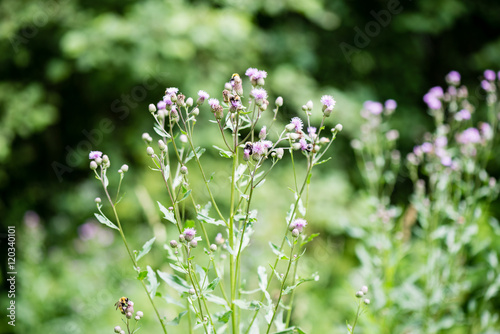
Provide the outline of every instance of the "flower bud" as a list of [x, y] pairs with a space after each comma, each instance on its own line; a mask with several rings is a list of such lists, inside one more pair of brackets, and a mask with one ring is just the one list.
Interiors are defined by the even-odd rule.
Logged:
[[103, 155], [102, 160], [104, 164], [108, 164], [110, 161], [108, 156], [107, 155]]
[[134, 318], [137, 322], [138, 321], [141, 319], [139, 316], [135, 316]]
[[196, 107], [191, 111], [191, 114], [194, 116], [198, 116], [199, 114], [199, 109], [200, 108]]
[[215, 244], [211, 244], [210, 246], [210, 250], [213, 252], [217, 251], [217, 245]]
[[101, 165], [103, 161], [102, 162], [102, 158], [98, 157], [100, 158], [96, 158], [95, 161], [97, 165]]
[[166, 149], [166, 145], [163, 140], [159, 139], [161, 140], [158, 140], [158, 146], [161, 151], [164, 151]]
[[361, 291], [365, 294], [368, 292], [368, 287], [366, 286], [362, 286], [360, 290]]
[[184, 242], [185, 240], [185, 236], [182, 234], [179, 235], [179, 240], [180, 242]]
[[182, 166], [180, 169], [180, 173], [184, 175], [188, 174], [188, 168], [186, 166]]
[[282, 159], [282, 158], [284, 154], [284, 150], [283, 148], [279, 148], [276, 150], [276, 154], [278, 159]]
[[170, 247], [175, 249], [176, 248], [178, 247], [178, 244], [176, 240], [171, 240], [170, 243]]
[[191, 288], [188, 290], [189, 294], [194, 295], [195, 295], [196, 291], [192, 288]]
[[320, 137], [319, 143], [322, 144], [328, 144], [330, 141], [330, 139], [326, 137], [322, 137], [321, 139]]
[[120, 168], [123, 172], [127, 172], [129, 169], [128, 165], [124, 164], [124, 166], [123, 164], [121, 168]]
[[296, 238], [300, 235], [300, 233], [298, 229], [293, 229], [292, 232], [292, 236]]
[[143, 317], [143, 312], [141, 311], [137, 311], [136, 315], [141, 318]]
[[296, 150], [300, 150], [302, 146], [301, 145], [300, 143], [293, 143], [292, 146], [293, 149]]
[[149, 156], [153, 156], [154, 154], [154, 150], [153, 148], [149, 146], [148, 148], [147, 146], [147, 153]]
[[324, 109], [323, 112], [325, 117], [329, 117], [331, 114], [333, 110], [333, 107], [328, 107]]
[[355, 295], [358, 299], [359, 298], [363, 297], [363, 295], [364, 295], [362, 291], [357, 291]]
[[149, 104], [148, 108], [151, 113], [155, 112], [157, 110], [155, 105], [153, 104]]
[[179, 137], [180, 141], [183, 143], [187, 143], [188, 141], [188, 139], [186, 135], [185, 134], [181, 134]]
[[343, 129], [342, 123], [341, 125], [340, 123], [335, 126], [335, 130], [338, 132], [341, 132]]
[[275, 102], [276, 106], [281, 107], [283, 104], [283, 99], [280, 95], [279, 97], [277, 97]]
[[191, 240], [189, 245], [193, 248], [196, 248], [198, 244], [199, 243], [195, 240]]
[[90, 169], [92, 170], [96, 170], [98, 166], [96, 162], [95, 161], [91, 161], [90, 164]]
[[100, 204], [101, 202], [101, 198], [100, 197], [96, 197], [94, 201], [96, 202], [94, 203]]
[[127, 312], [126, 315], [127, 319], [131, 319], [133, 315], [131, 312]]
[[265, 140], [263, 139], [265, 139], [267, 134], [266, 131], [266, 126], [263, 126], [259, 133], [259, 139]]
[[369, 305], [370, 303], [370, 299], [364, 299], [363, 303], [364, 301], [364, 304]]
[[221, 233], [218, 233], [215, 238], [215, 242], [220, 245], [224, 243], [225, 239], [224, 241], [224, 238], [223, 238]]
[[192, 106], [194, 102], [192, 98], [190, 97], [188, 98], [187, 98], [186, 102], [186, 106], [189, 107], [191, 107]]
[[145, 142], [150, 143], [152, 140], [151, 136], [147, 133], [143, 133], [142, 136], [142, 138]]
[[296, 131], [295, 130], [295, 125], [291, 123], [290, 123], [286, 125], [285, 128], [288, 132]]
[[122, 330], [120, 326], [116, 326], [114, 329], [115, 334], [116, 333], [120, 333]]
[[290, 133], [289, 136], [289, 138], [293, 139], [291, 140], [296, 140], [300, 139], [301, 135], [297, 133]]
[[306, 104], [307, 111], [308, 110], [312, 110], [313, 108], [313, 103], [310, 99]]

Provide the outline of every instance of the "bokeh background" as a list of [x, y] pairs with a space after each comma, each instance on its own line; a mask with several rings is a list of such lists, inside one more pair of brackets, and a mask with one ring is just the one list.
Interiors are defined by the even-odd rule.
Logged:
[[[485, 68], [500, 69], [500, 5], [498, 1], [423, 0], [419, 1], [235, 0], [201, 1], [115, 0], [93, 1], [56, 0], [32, 1], [4, 0], [0, 1], [0, 211], [3, 233], [8, 225], [17, 225], [17, 333], [109, 333], [120, 321], [112, 304], [123, 294], [135, 299], [147, 314], [152, 312], [131, 272], [120, 237], [94, 220], [94, 198], [103, 194], [88, 168], [88, 151], [94, 148], [108, 153], [115, 168], [126, 162], [131, 167], [124, 184], [126, 195], [121, 210], [123, 224], [136, 250], [155, 233], [159, 241], [146, 261], [153, 267], [163, 267], [165, 253], [161, 245], [173, 230], [165, 229], [154, 201], [166, 199], [157, 175], [149, 170], [141, 133], [152, 132], [147, 105], [160, 100], [166, 87], [178, 87], [190, 97], [201, 88], [218, 97], [224, 84], [235, 71], [241, 74], [250, 66], [268, 71], [267, 89], [272, 97], [282, 95], [286, 103], [278, 118], [282, 125], [301, 112], [300, 106], [311, 99], [318, 105], [322, 94], [332, 94], [337, 100], [336, 110], [327, 127], [342, 123], [344, 128], [332, 150], [333, 159], [319, 167], [313, 181], [308, 214], [312, 230], [322, 234], [309, 248], [303, 271], [319, 272], [320, 282], [302, 285], [296, 298], [298, 306], [293, 319], [309, 333], [345, 333], [345, 319], [352, 319], [357, 260], [354, 250], [357, 240], [350, 227], [360, 223], [363, 213], [351, 214], [349, 204], [360, 199], [363, 186], [348, 142], [359, 135], [360, 111], [363, 101], [395, 99], [399, 106], [391, 121], [401, 134], [399, 145], [403, 157], [432, 125], [421, 96], [432, 86], [444, 84], [444, 76], [451, 70], [459, 71], [474, 101], [485, 100], [478, 80]], [[284, 214], [291, 199], [287, 186], [286, 166], [270, 177], [258, 195], [262, 227], [257, 236], [265, 242], [281, 229], [271, 223]], [[216, 153], [208, 152], [202, 157], [220, 182], [219, 198], [226, 198], [222, 185], [227, 174]], [[218, 144], [208, 115], [201, 115], [197, 139], [207, 145]], [[412, 188], [402, 170], [392, 201], [405, 206]], [[152, 316], [144, 324], [145, 334], [158, 329]], [[1, 320], [2, 334], [14, 331]], [[2, 287], [6, 289], [5, 269], [2, 265]], [[1, 239], [1, 257], [5, 256], [6, 243]], [[6, 292], [1, 294], [2, 305], [7, 305]]]

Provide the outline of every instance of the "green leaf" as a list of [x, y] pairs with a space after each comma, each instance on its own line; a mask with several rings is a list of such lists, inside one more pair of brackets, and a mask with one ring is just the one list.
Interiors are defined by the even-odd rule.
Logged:
[[220, 155], [223, 157], [227, 158], [231, 158], [233, 154], [232, 152], [224, 150], [221, 148], [214, 145], [213, 146], [214, 148], [218, 150]]
[[182, 198], [181, 199], [176, 202], [179, 203], [186, 199], [190, 194], [192, 190], [193, 189], [190, 189], [188, 190], [184, 193]]
[[218, 284], [220, 280], [220, 278], [218, 277], [214, 279], [207, 287], [204, 291], [204, 293], [209, 292], [215, 291], [214, 290]]
[[170, 138], [171, 136], [162, 128], [157, 124], [155, 124], [154, 129], [155, 132], [159, 135], [163, 137], [165, 137]]
[[195, 152], [198, 159], [202, 156], [201, 155], [207, 150], [205, 148], [197, 147], [194, 152], [192, 150], [189, 154], [184, 163], [185, 164], [192, 159], [195, 155]]
[[154, 236], [153, 238], [147, 241], [143, 246], [141, 250], [136, 256], [136, 261], [137, 261], [147, 254], [149, 253], [156, 238]]
[[232, 311], [230, 310], [224, 313], [222, 312], [215, 313], [215, 316], [218, 322], [222, 323], [226, 323], [229, 321]]
[[185, 280], [176, 275], [169, 274], [158, 270], [157, 272], [160, 278], [163, 280], [170, 286], [180, 293], [183, 293], [188, 291], [191, 287]]
[[311, 281], [318, 281], [319, 279], [319, 275], [316, 273], [314, 273], [311, 277], [297, 280], [297, 283], [292, 286], [288, 286], [283, 292], [284, 296], [285, 295], [291, 292], [300, 285], [306, 282]]
[[300, 247], [302, 247], [313, 240], [315, 238], [321, 234], [318, 233], [314, 233], [316, 234], [311, 234], [306, 240], [302, 242]]
[[282, 331], [276, 332], [273, 334], [306, 334], [305, 332], [298, 327], [296, 326], [292, 326], [294, 327], [290, 327]]
[[146, 284], [146, 286], [147, 290], [151, 297], [155, 297], [157, 289], [158, 288], [160, 284], [157, 280], [156, 274], [154, 270], [149, 266], [147, 266], [147, 278], [148, 284]]
[[216, 220], [208, 216], [203, 213], [199, 212], [197, 216], [197, 219], [205, 223], [211, 224], [219, 226], [221, 225], [225, 225], [223, 221], [221, 220]]
[[142, 271], [138, 274], [138, 275], [137, 279], [141, 281], [145, 279], [147, 277], [148, 271], [146, 270]]
[[282, 260], [286, 260], [290, 259], [279, 249], [279, 247], [271, 242], [269, 242], [269, 244], [274, 254], [275, 254]]
[[169, 221], [174, 224], [177, 224], [174, 213], [166, 208], [159, 202], [157, 202], [159, 206], [160, 210], [164, 215], [164, 217], [163, 218]]
[[181, 319], [186, 313], [187, 315], [187, 311], [184, 311], [180, 312], [176, 318], [169, 322], [166, 323], [169, 325], [175, 326], [179, 325]]
[[328, 158], [318, 162], [314, 163], [314, 166], [319, 165], [325, 163], [331, 159], [331, 157], [328, 157]]
[[95, 212], [95, 216], [100, 223], [105, 225], [109, 227], [114, 229], [119, 230], [119, 228], [109, 220], [106, 216], [96, 213]]
[[207, 293], [205, 296], [205, 297], [208, 301], [216, 304], [226, 306], [224, 307], [229, 308], [228, 304], [227, 303], [223, 298], [210, 294]]

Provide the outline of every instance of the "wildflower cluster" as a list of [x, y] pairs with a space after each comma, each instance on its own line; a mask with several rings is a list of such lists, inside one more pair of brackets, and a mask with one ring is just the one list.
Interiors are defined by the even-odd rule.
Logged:
[[[122, 319], [126, 327], [126, 331], [119, 326], [114, 326], [114, 333], [125, 334], [132, 334], [137, 332], [141, 327], [137, 327], [140, 320], [144, 315], [142, 311], [135, 312], [134, 307], [134, 302], [130, 300], [126, 297], [123, 297], [115, 304], [117, 309], [124, 315], [124, 319]], [[131, 321], [132, 317], [135, 321], [132, 327]]]
[[[283, 105], [283, 97], [276, 98], [271, 112], [269, 94], [264, 87], [267, 72], [250, 67], [245, 73], [251, 87], [246, 95], [242, 77], [234, 73], [225, 84], [220, 97], [211, 97], [206, 91], [200, 90], [196, 99], [187, 97], [174, 87], [168, 88], [160, 101], [147, 107], [154, 120], [154, 130], [159, 137], [155, 144], [149, 132], [142, 135], [146, 153], [151, 159], [153, 171], [158, 172], [166, 190], [166, 197], [157, 202], [165, 221], [172, 223], [178, 234], [178, 238], [170, 240], [167, 250], [172, 273], [156, 270], [141, 271], [137, 263], [153, 246], [155, 238], [145, 243], [141, 251], [128, 252], [165, 333], [166, 325], [155, 304], [158, 277], [179, 294], [186, 307], [176, 317], [176, 323], [187, 313], [189, 329], [203, 328], [205, 333], [215, 333], [230, 328], [232, 333], [256, 331], [261, 323], [268, 334], [272, 327], [296, 330], [290, 323], [295, 289], [304, 282], [318, 279], [317, 273], [301, 278], [298, 274], [298, 264], [307, 244], [318, 234], [306, 235], [307, 208], [302, 199], [315, 166], [328, 160], [322, 158], [343, 126], [339, 124], [329, 131], [325, 131], [325, 121], [332, 113], [336, 103], [332, 96], [326, 95], [320, 99], [323, 117], [318, 127], [312, 127], [310, 117], [313, 113], [313, 102], [309, 101], [303, 107], [306, 120], [294, 116], [285, 127], [278, 124], [279, 108]], [[284, 225], [281, 243], [270, 242], [271, 250], [276, 256], [274, 263], [257, 267], [258, 287], [249, 301], [242, 298], [244, 277], [252, 277], [254, 268], [248, 269], [242, 264], [244, 251], [249, 245], [256, 224], [260, 224], [257, 210], [253, 206], [254, 194], [275, 166], [288, 154], [293, 165], [295, 151], [304, 157], [306, 175], [298, 175], [297, 168], [293, 168], [293, 197], [290, 211], [283, 215]], [[213, 146], [231, 167], [231, 176], [227, 185], [229, 197], [228, 212], [223, 212], [201, 159], [206, 148], [195, 146], [197, 119], [201, 112], [210, 112], [220, 137], [220, 146]], [[117, 223], [117, 227], [99, 210], [100, 221], [119, 230], [128, 250], [129, 248], [119, 222], [114, 202], [108, 195]], [[205, 195], [201, 196], [196, 193], [190, 179], [193, 172], [204, 182]], [[209, 196], [209, 203], [198, 203], [202, 196]], [[269, 294], [276, 284], [279, 289], [279, 295]], [[129, 170], [122, 166], [120, 175]], [[98, 179], [103, 180], [103, 174], [96, 173]], [[107, 195], [107, 179], [103, 184]], [[262, 117], [269, 112], [271, 117]], [[265, 124], [261, 124], [266, 119], [271, 119]]]
[[[390, 328], [395, 332], [416, 331], [428, 332], [451, 331], [453, 327], [481, 332], [493, 327], [499, 321], [490, 316], [494, 309], [489, 296], [470, 292], [488, 290], [492, 293], [493, 273], [498, 273], [497, 261], [484, 260], [484, 268], [476, 272], [469, 270], [464, 264], [478, 258], [488, 259], [493, 256], [488, 246], [492, 242], [478, 237], [482, 230], [500, 234], [489, 212], [490, 203], [498, 197], [500, 189], [496, 179], [488, 173], [487, 165], [498, 129], [499, 106], [497, 102], [497, 93], [500, 81], [492, 70], [486, 70], [480, 85], [486, 101], [486, 112], [473, 104], [466, 87], [461, 84], [460, 74], [454, 70], [445, 77], [449, 87], [433, 87], [422, 97], [435, 123], [434, 131], [424, 134], [423, 139], [407, 156], [406, 161], [409, 176], [414, 185], [409, 207], [403, 208], [392, 205], [391, 200], [399, 166], [399, 154], [390, 141], [398, 138], [379, 116], [386, 114], [388, 107], [375, 102], [366, 102], [362, 114], [366, 121], [362, 128], [362, 137], [351, 142], [358, 155], [360, 169], [371, 190], [369, 200], [372, 210], [370, 224], [361, 223], [362, 229], [357, 232], [361, 241], [356, 250], [361, 263], [359, 275], [370, 282], [377, 294], [371, 309], [373, 315], [372, 324], [383, 330]], [[445, 322], [443, 317], [450, 317], [454, 322]], [[482, 276], [486, 270], [492, 278]], [[391, 163], [388, 152], [396, 159]]]

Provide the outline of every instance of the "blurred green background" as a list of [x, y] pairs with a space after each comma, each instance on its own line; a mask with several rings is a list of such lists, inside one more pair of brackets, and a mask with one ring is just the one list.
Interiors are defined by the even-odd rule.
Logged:
[[[149, 170], [141, 134], [152, 127], [147, 105], [160, 100], [166, 87], [178, 86], [185, 95], [194, 97], [199, 89], [207, 90], [211, 96], [219, 96], [223, 85], [235, 71], [241, 74], [250, 66], [268, 71], [266, 86], [272, 98], [282, 95], [286, 104], [278, 119], [283, 123], [300, 113], [300, 106], [311, 98], [318, 106], [321, 95], [332, 94], [338, 104], [327, 126], [343, 123], [344, 129], [332, 150], [334, 158], [320, 167], [314, 175], [308, 213], [312, 231], [322, 234], [310, 247], [303, 272], [319, 272], [321, 280], [301, 287], [293, 320], [309, 333], [345, 333], [345, 320], [353, 317], [352, 293], [360, 282], [352, 282], [352, 272], [359, 265], [353, 250], [356, 240], [350, 236], [348, 227], [359, 223], [362, 213], [352, 214], [348, 208], [362, 186], [348, 142], [359, 134], [359, 111], [364, 100], [395, 99], [399, 105], [392, 124], [401, 131], [400, 148], [404, 156], [431, 124], [421, 97], [429, 87], [444, 84], [444, 76], [451, 70], [458, 70], [477, 104], [484, 100], [478, 80], [485, 68], [500, 69], [500, 2], [493, 0], [466, 2], [458, 0], [384, 1], [359, 1], [293, 0], [143, 1], [125, 0], [83, 1], [63, 0], [33, 1], [1, 0], [0, 9], [0, 177], [2, 234], [8, 225], [17, 225], [17, 333], [108, 333], [121, 321], [112, 304], [126, 293], [150, 316], [151, 311], [133, 276], [119, 236], [94, 223], [94, 197], [103, 195], [88, 168], [88, 150], [97, 149], [108, 153], [115, 168], [126, 162], [131, 166], [124, 185], [126, 194], [121, 210], [124, 227], [136, 249], [156, 233], [158, 241], [166, 241], [170, 228], [165, 231], [154, 201], [167, 200], [156, 175]], [[274, 172], [258, 195], [262, 227], [254, 243], [265, 242], [280, 230], [269, 222], [282, 218], [292, 197], [288, 191], [285, 167]], [[198, 143], [218, 144], [208, 118], [209, 114], [200, 116]], [[217, 170], [216, 178], [223, 184], [226, 174], [214, 152], [203, 155], [208, 170]], [[155, 268], [163, 267], [164, 251], [159, 242], [145, 260]], [[405, 205], [411, 187], [402, 174], [394, 201]], [[145, 334], [158, 328], [152, 315], [144, 324]], [[13, 332], [4, 319], [0, 324], [3, 333]], [[2, 266], [2, 287], [6, 290], [5, 266]], [[2, 257], [6, 257], [6, 243], [1, 239]], [[2, 307], [7, 304], [6, 293], [1, 293]], [[391, 5], [395, 12], [383, 18]], [[215, 195], [222, 199], [228, 197], [222, 191]], [[277, 201], [273, 207], [265, 206], [270, 200]]]

